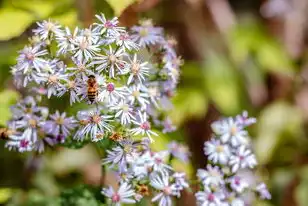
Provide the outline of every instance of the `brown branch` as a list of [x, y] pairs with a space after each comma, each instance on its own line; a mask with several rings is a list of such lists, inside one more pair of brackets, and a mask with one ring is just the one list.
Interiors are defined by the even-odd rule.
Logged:
[[76, 5], [78, 13], [78, 17], [79, 19], [83, 24], [83, 26], [87, 27], [92, 24], [93, 20], [94, 13], [93, 4], [93, 0], [76, 0]]

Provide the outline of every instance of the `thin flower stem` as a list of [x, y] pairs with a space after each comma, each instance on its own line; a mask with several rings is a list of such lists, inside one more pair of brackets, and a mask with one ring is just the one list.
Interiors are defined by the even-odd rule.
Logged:
[[168, 161], [168, 165], [171, 165], [172, 163], [172, 161], [174, 158], [172, 154], [170, 154]]
[[[104, 165], [102, 163], [101, 168], [101, 173], [100, 184], [101, 188], [103, 188], [105, 184], [106, 169]], [[102, 149], [100, 142], [96, 143], [98, 144], [94, 144], [98, 154], [99, 154], [100, 159], [104, 159], [105, 157], [105, 153]]]

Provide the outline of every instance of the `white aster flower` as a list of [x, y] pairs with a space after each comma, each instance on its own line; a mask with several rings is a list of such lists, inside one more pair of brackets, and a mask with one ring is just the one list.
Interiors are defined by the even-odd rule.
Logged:
[[171, 206], [172, 204], [172, 196], [178, 195], [176, 189], [174, 185], [170, 184], [169, 180], [169, 176], [168, 174], [160, 175], [154, 174], [150, 179], [150, 183], [152, 187], [159, 191], [159, 192], [156, 196], [152, 198], [152, 202], [154, 202], [159, 201], [159, 205], [162, 206]]
[[96, 31], [91, 27], [89, 28], [88, 28], [81, 30], [81, 36], [83, 36], [86, 40], [86, 41], [91, 43], [92, 44], [98, 44], [98, 42], [100, 38], [100, 33]]
[[127, 163], [130, 162], [134, 161], [137, 157], [136, 147], [137, 147], [133, 140], [129, 139], [125, 139], [120, 142], [119, 141], [119, 145], [111, 149], [113, 150], [107, 150], [107, 157], [103, 160], [103, 164], [108, 164], [112, 163], [112, 166], [117, 165], [120, 172], [127, 171]]
[[257, 161], [254, 154], [252, 154], [251, 150], [246, 148], [245, 145], [243, 145], [237, 149], [236, 155], [232, 155], [230, 158], [229, 164], [232, 166], [232, 172], [234, 173], [240, 169], [249, 168], [253, 169], [257, 164]]
[[128, 104], [127, 104], [125, 100], [121, 100], [119, 103], [115, 104], [109, 108], [116, 111], [115, 118], [120, 118], [120, 121], [122, 125], [130, 124], [132, 119], [135, 120], [135, 117], [133, 115], [133, 108]]
[[39, 48], [38, 46], [34, 47], [26, 47], [19, 52], [20, 54], [18, 58], [17, 59], [17, 64], [15, 67], [16, 71], [20, 71], [24, 74], [28, 73], [30, 69], [34, 69], [38, 72], [40, 72], [42, 68], [46, 65], [47, 61], [41, 57], [47, 55], [47, 50]]
[[75, 42], [77, 37], [79, 33], [79, 28], [77, 27], [75, 28], [73, 34], [68, 27], [65, 27], [65, 30], [61, 30], [57, 33], [56, 34], [56, 40], [58, 43], [58, 48], [57, 55], [66, 54], [68, 54], [66, 53], [75, 49], [75, 45], [74, 42]]
[[153, 153], [148, 152], [148, 153], [151, 157], [151, 161], [148, 162], [147, 165], [149, 167], [155, 172], [160, 173], [164, 175], [164, 174], [168, 174], [169, 171], [173, 170], [171, 166], [170, 166], [166, 163], [166, 159], [169, 155], [169, 152], [167, 151], [161, 151], [159, 152]]
[[231, 194], [228, 194], [225, 201], [227, 201], [221, 206], [245, 206], [245, 204], [244, 200], [243, 200], [234, 193], [229, 193]]
[[133, 190], [131, 185], [125, 182], [124, 183], [120, 185], [119, 189], [116, 191], [110, 186], [108, 189], [104, 188], [102, 189], [101, 193], [110, 199], [111, 203], [109, 204], [116, 206], [121, 206], [121, 204], [133, 204], [137, 201], [134, 200], [135, 191]]
[[200, 206], [220, 206], [222, 205], [222, 201], [224, 197], [224, 195], [222, 193], [218, 192], [212, 192], [211, 190], [207, 189], [204, 191], [200, 191], [195, 194], [195, 196], [197, 200], [197, 205]]
[[33, 147], [33, 143], [29, 140], [25, 139], [24, 140], [22, 136], [15, 136], [11, 137], [13, 138], [12, 140], [8, 140], [4, 146], [10, 150], [17, 150], [19, 152], [25, 152], [32, 151]]
[[104, 102], [105, 102], [109, 105], [111, 105], [117, 103], [122, 99], [125, 99], [126, 91], [127, 91], [126, 87], [116, 87], [115, 83], [107, 82], [102, 85], [103, 89], [102, 90], [98, 95], [98, 100]]
[[91, 112], [83, 111], [79, 111], [77, 115], [78, 120], [80, 125], [73, 138], [79, 140], [83, 140], [87, 137], [89, 136], [93, 142], [100, 141], [104, 134], [105, 130], [110, 131], [111, 131], [112, 127], [108, 122], [112, 121], [113, 120], [109, 120], [113, 117], [109, 115], [101, 115], [100, 112], [96, 111], [89, 111]]
[[138, 127], [130, 130], [134, 135], [138, 135], [140, 134], [145, 135], [145, 134], [150, 138], [151, 142], [155, 142], [154, 141], [151, 137], [151, 135], [158, 136], [157, 133], [156, 133], [151, 130], [151, 125], [149, 121], [147, 121], [147, 115], [145, 111], [143, 114], [139, 111], [139, 121], [134, 121], [132, 122], [138, 126]]
[[129, 73], [129, 77], [127, 81], [128, 86], [131, 82], [138, 80], [137, 81], [141, 84], [145, 81], [145, 77], [148, 76], [149, 76], [149, 67], [147, 67], [148, 63], [149, 62], [145, 62], [141, 63], [137, 58], [137, 55], [135, 54], [133, 58], [134, 59], [129, 58], [130, 62], [128, 66], [126, 68], [126, 73]]
[[212, 140], [205, 143], [204, 150], [206, 156], [207, 154], [209, 161], [210, 159], [213, 163], [217, 163], [222, 164], [224, 165], [228, 163], [229, 157], [231, 153], [228, 145], [222, 144], [218, 140], [212, 139]]
[[236, 121], [238, 124], [243, 126], [244, 127], [249, 126], [257, 122], [256, 118], [250, 117], [249, 118], [248, 113], [249, 112], [245, 111], [241, 114], [236, 116]]
[[78, 36], [74, 42], [75, 47], [71, 50], [74, 54], [74, 58], [76, 58], [79, 62], [88, 61], [94, 57], [96, 53], [100, 51], [99, 45], [93, 43], [88, 41], [86, 37], [82, 36]]
[[33, 30], [35, 34], [40, 36], [42, 40], [45, 40], [49, 38], [51, 34], [56, 34], [60, 32], [60, 28], [61, 26], [55, 23], [50, 20], [47, 21], [45, 20], [41, 22], [37, 22], [38, 28]]
[[261, 199], [269, 199], [267, 200], [271, 199], [271, 195], [268, 190], [267, 187], [264, 183], [259, 183], [261, 184], [257, 185], [256, 190], [259, 194]]
[[235, 191], [238, 193], [243, 193], [245, 189], [249, 188], [249, 185], [242, 177], [238, 176], [234, 176], [228, 179], [229, 184], [230, 182], [230, 187]]
[[68, 74], [64, 73], [64, 71], [62, 70], [58, 70], [54, 68], [55, 66], [55, 65], [51, 63], [49, 64], [50, 68], [47, 73], [41, 73], [39, 77], [40, 81], [41, 82], [46, 83], [47, 87], [47, 97], [49, 98], [53, 95], [57, 95], [58, 91], [63, 85], [64, 82], [68, 81]]
[[109, 51], [107, 50], [105, 51], [106, 55], [98, 55], [94, 57], [92, 63], [91, 61], [91, 65], [99, 65], [94, 69], [100, 73], [104, 71], [104, 70], [108, 70], [110, 79], [111, 78], [115, 78], [116, 73], [122, 74], [123, 73], [123, 69], [125, 68], [127, 63], [126, 62], [122, 60], [122, 56], [126, 54], [125, 53], [122, 49], [115, 50], [114, 51], [110, 45], [109, 47]]
[[125, 33], [121, 33], [117, 38], [116, 41], [116, 45], [121, 47], [123, 50], [127, 50], [126, 49], [130, 51], [131, 50], [138, 50], [139, 48], [139, 47], [134, 41], [133, 42], [131, 37], [126, 31]]
[[116, 36], [120, 35], [120, 34], [125, 32], [125, 28], [124, 27], [120, 27], [118, 26], [119, 22], [117, 17], [112, 18], [114, 19], [108, 20], [106, 19], [104, 15], [104, 14], [101, 13], [100, 15], [95, 15], [95, 16], [99, 21], [98, 23], [94, 23], [95, 29], [96, 30], [103, 34], [106, 32], [106, 36], [108, 37], [112, 36]]
[[127, 98], [130, 103], [130, 105], [134, 105], [135, 103], [139, 103], [142, 108], [146, 108], [146, 105], [149, 104], [148, 97], [149, 99], [149, 97], [148, 93], [144, 92], [141, 88], [141, 85], [137, 84], [139, 85], [133, 85], [129, 87], [128, 86], [128, 90], [129, 96], [128, 94]]
[[209, 186], [213, 185], [216, 186], [223, 185], [224, 183], [223, 175], [218, 166], [215, 166], [207, 165], [207, 169], [206, 170], [202, 169], [198, 169], [197, 172], [197, 176], [201, 182], [202, 182], [204, 186]]
[[232, 118], [229, 118], [227, 119], [215, 122], [212, 124], [212, 128], [214, 132], [218, 135], [220, 135], [220, 138], [223, 143], [227, 143], [229, 140], [231, 144], [236, 147], [237, 146], [248, 143], [248, 135], [247, 131], [243, 130], [243, 129], [239, 124], [239, 123]]
[[81, 86], [75, 79], [73, 80], [68, 80], [62, 85], [58, 88], [58, 92], [57, 96], [60, 97], [64, 95], [67, 91], [69, 93], [70, 101], [70, 105], [71, 105], [76, 102], [79, 102], [80, 100], [78, 96], [79, 92], [80, 93]]
[[189, 185], [186, 180], [186, 174], [184, 173], [175, 172], [172, 176], [173, 177], [175, 182], [174, 183], [175, 189], [176, 187], [177, 192], [179, 192], [185, 188], [188, 188], [189, 186]]
[[152, 85], [148, 85], [147, 92], [151, 102], [156, 108], [159, 108], [158, 100], [159, 101], [161, 96], [160, 94], [160, 91], [158, 85], [159, 84], [150, 84]]

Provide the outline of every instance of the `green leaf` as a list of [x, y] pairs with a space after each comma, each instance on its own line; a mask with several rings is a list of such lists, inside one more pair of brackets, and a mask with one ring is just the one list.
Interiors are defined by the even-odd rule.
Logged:
[[33, 0], [21, 1], [23, 0], [18, 0], [18, 3], [17, 1], [13, 1], [13, 7], [18, 9], [28, 11], [29, 15], [30, 14], [38, 19], [44, 19], [48, 17], [53, 11], [57, 5], [56, 3], [51, 1], [45, 0], [46, 1]]
[[8, 40], [12, 38], [20, 35], [24, 32], [26, 28], [30, 26], [34, 20], [34, 17], [29, 13], [24, 11], [11, 8], [2, 8], [0, 11], [0, 26], [2, 29], [0, 33], [0, 40]]
[[61, 205], [72, 206], [85, 206], [83, 205], [92, 206], [99, 206], [100, 204], [95, 195], [98, 192], [94, 189], [84, 185], [80, 185], [73, 188], [70, 188], [63, 191], [62, 192], [60, 196], [61, 198]]
[[244, 94], [240, 88], [238, 75], [236, 70], [232, 67], [228, 61], [216, 55], [210, 54], [205, 64], [205, 79], [204, 83], [209, 95], [211, 99], [216, 105], [219, 109], [221, 111], [225, 114], [232, 115], [238, 113], [241, 109], [241, 98]]
[[16, 102], [19, 96], [17, 92], [10, 90], [5, 90], [0, 93], [0, 106], [1, 104], [0, 111], [0, 125], [5, 125], [10, 118], [11, 116], [10, 106]]
[[204, 93], [204, 92], [194, 88], [187, 88], [183, 89], [179, 89], [177, 94], [173, 100], [174, 106], [175, 107], [170, 113], [170, 117], [175, 125], [179, 125], [187, 119], [190, 118], [196, 118], [204, 116], [207, 110], [208, 102], [208, 101]]
[[74, 27], [72, 26], [76, 25], [78, 17], [77, 12], [78, 11], [72, 10], [71, 10], [67, 12], [61, 15], [60, 15], [53, 17], [53, 19], [61, 24], [69, 27]]
[[86, 140], [82, 141], [78, 141], [71, 138], [67, 138], [66, 141], [60, 146], [66, 147], [70, 149], [79, 149], [85, 146], [90, 142]]
[[9, 197], [10, 199], [13, 193], [13, 190], [10, 188], [1, 188], [0, 191], [0, 204], [3, 204], [9, 200]]
[[111, 7], [112, 7], [114, 11], [116, 16], [122, 15], [121, 14], [124, 10], [126, 8], [132, 4], [138, 1], [136, 0], [106, 0]]
[[264, 164], [271, 160], [271, 157], [274, 155], [276, 148], [281, 142], [286, 140], [286, 137], [290, 137], [295, 138], [300, 136], [302, 132], [302, 116], [300, 111], [295, 107], [285, 102], [275, 102], [263, 110], [258, 119], [258, 130], [257, 139], [255, 143], [255, 147], [256, 153], [258, 157], [258, 161], [262, 164]]
[[274, 42], [269, 40], [269, 41], [259, 43], [257, 50], [257, 59], [261, 66], [265, 69], [270, 71], [274, 71], [288, 74], [292, 74], [294, 71], [293, 65], [291, 63], [290, 58], [279, 44], [277, 44]]
[[295, 198], [298, 206], [307, 206], [308, 198], [308, 183], [307, 181], [304, 181], [300, 182], [300, 183], [295, 190]]

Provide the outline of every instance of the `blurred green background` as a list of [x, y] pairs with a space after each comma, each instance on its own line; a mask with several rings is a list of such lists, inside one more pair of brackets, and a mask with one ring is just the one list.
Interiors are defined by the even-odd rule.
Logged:
[[[151, 18], [155, 24], [161, 26], [178, 41], [177, 49], [185, 62], [181, 71], [181, 79], [177, 95], [173, 99], [175, 106], [170, 115], [178, 127], [178, 131], [159, 139], [155, 145], [156, 149], [164, 149], [169, 141], [174, 139], [187, 143], [192, 153], [192, 162], [189, 166], [175, 163], [179, 170], [185, 170], [193, 176], [195, 169], [206, 166], [206, 161], [202, 151], [203, 142], [211, 137], [210, 123], [222, 116], [235, 115], [246, 109], [252, 116], [258, 117], [258, 123], [250, 129], [260, 167], [258, 172], [269, 186], [273, 199], [267, 203], [256, 203], [263, 206], [308, 206], [308, 143], [307, 139], [308, 105], [308, 64], [307, 59], [308, 27], [308, 0], [146, 0], [0, 0], [0, 126], [4, 126], [10, 115], [9, 108], [24, 92], [15, 90], [10, 73], [10, 66], [14, 65], [18, 50], [26, 44], [36, 21], [51, 18], [67, 26], [87, 26], [92, 22], [95, 13], [104, 12], [108, 17], [119, 16], [122, 25], [129, 26], [136, 24], [140, 19]], [[0, 204], [5, 204], [10, 198], [9, 205], [98, 205], [95, 196], [100, 194], [95, 187], [79, 185], [83, 182], [93, 186], [99, 185], [100, 171], [100, 159], [94, 148], [87, 146], [79, 150], [61, 148], [55, 151], [51, 151], [42, 157], [26, 154], [19, 154], [3, 149], [4, 141], [0, 143]], [[63, 104], [52, 98], [51, 108], [75, 113], [78, 108], [69, 108], [69, 104]], [[176, 205], [194, 205], [194, 196], [186, 193]]]

